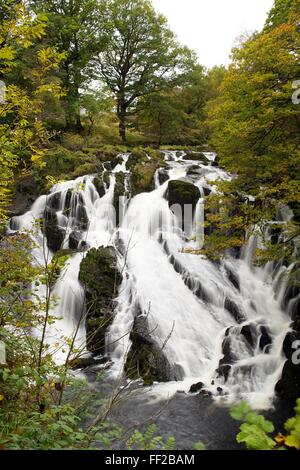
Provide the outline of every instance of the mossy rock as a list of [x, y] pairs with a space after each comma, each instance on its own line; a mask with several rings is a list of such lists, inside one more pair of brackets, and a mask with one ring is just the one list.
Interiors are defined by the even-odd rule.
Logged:
[[197, 152], [188, 150], [185, 152], [185, 156], [183, 158], [186, 160], [191, 160], [200, 161], [204, 163], [208, 163], [208, 159], [207, 158], [203, 152]]
[[131, 191], [132, 197], [140, 193], [153, 191], [154, 187], [154, 177], [155, 173], [159, 166], [155, 161], [151, 160], [147, 160], [147, 162], [134, 165], [131, 171]]
[[147, 163], [149, 160], [144, 150], [136, 149], [134, 149], [130, 154], [126, 164], [126, 169], [132, 171], [132, 170], [135, 166], [143, 163]]
[[176, 204], [180, 204], [182, 211], [184, 210], [184, 205], [192, 205], [194, 211], [201, 194], [199, 188], [189, 182], [180, 180], [171, 180], [168, 185], [167, 197], [169, 204], [169, 208]]
[[77, 167], [74, 171], [71, 176], [71, 179], [76, 179], [77, 177], [84, 176], [90, 174], [100, 173], [101, 169], [102, 169], [98, 162], [96, 160], [93, 162], [87, 162]]
[[105, 186], [103, 180], [102, 181], [99, 177], [95, 177], [93, 180], [93, 184], [95, 187], [101, 199], [106, 193]]
[[115, 303], [115, 299], [122, 277], [117, 268], [117, 260], [115, 252], [112, 247], [101, 247], [97, 249], [94, 248], [90, 250], [82, 261], [80, 266], [79, 279], [84, 287], [87, 313], [86, 318], [87, 350], [96, 354], [103, 354], [105, 350], [105, 336], [107, 329], [112, 322]]
[[113, 169], [118, 165], [123, 163], [123, 159], [121, 155], [119, 155], [115, 157], [110, 161], [111, 165], [112, 170]]

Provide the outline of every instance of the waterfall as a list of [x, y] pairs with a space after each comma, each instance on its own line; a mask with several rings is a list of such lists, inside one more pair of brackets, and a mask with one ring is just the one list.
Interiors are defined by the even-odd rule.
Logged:
[[[129, 189], [126, 166], [130, 154], [124, 154], [122, 163], [116, 166], [110, 177], [109, 185], [103, 182], [104, 191], [102, 195], [97, 192], [94, 182], [95, 174], [60, 183], [52, 188], [49, 195], [40, 197], [27, 214], [11, 219], [10, 232], [30, 230], [38, 218], [42, 217], [47, 207], [55, 212], [59, 227], [63, 234], [62, 246], [66, 251], [76, 239], [77, 250], [72, 254], [55, 286], [53, 291], [58, 300], [53, 313], [58, 318], [54, 329], [60, 330], [65, 337], [71, 335], [84, 308], [84, 294], [78, 279], [80, 263], [88, 248], [113, 245], [116, 249], [123, 277], [113, 321], [107, 335], [107, 347], [113, 363], [111, 370], [112, 375], [121, 374], [131, 342], [129, 337], [137, 307], [147, 319], [152, 337], [163, 350], [177, 377], [177, 382], [168, 383], [161, 387], [165, 391], [188, 390], [193, 383], [202, 382], [205, 390], [220, 402], [229, 403], [241, 398], [247, 399], [255, 408], [265, 408], [271, 405], [276, 383], [279, 379], [285, 359], [282, 352], [282, 344], [290, 324], [290, 319], [281, 307], [283, 285], [279, 274], [272, 276], [269, 268], [254, 268], [251, 264], [251, 255], [256, 241], [252, 238], [240, 259], [230, 258], [215, 264], [202, 256], [190, 255], [186, 250], [194, 247], [194, 241], [188, 238], [175, 214], [170, 210], [166, 196], [168, 181], [160, 184], [157, 172], [152, 192], [139, 194], [130, 200], [120, 227], [116, 229], [112, 205], [117, 172], [126, 172], [125, 186]], [[212, 165], [215, 155], [206, 152], [207, 163], [186, 160], [183, 152], [165, 152], [169, 180], [183, 179], [190, 182], [199, 188], [202, 196], [197, 205], [191, 236], [196, 233], [198, 222], [203, 224], [202, 207], [206, 190], [217, 191], [214, 182], [220, 179], [227, 180], [231, 178], [224, 170]], [[42, 232], [39, 228], [35, 240], [39, 248], [35, 249], [35, 259], [42, 260], [45, 242]], [[84, 347], [84, 320], [78, 332], [78, 344]], [[54, 254], [48, 249], [48, 263]], [[188, 171], [192, 164], [195, 168], [192, 174]]]

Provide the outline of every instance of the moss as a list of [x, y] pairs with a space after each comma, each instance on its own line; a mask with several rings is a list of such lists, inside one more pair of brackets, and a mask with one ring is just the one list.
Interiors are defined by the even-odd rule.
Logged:
[[188, 182], [179, 180], [171, 180], [168, 185], [168, 199], [170, 207], [175, 204], [179, 204], [183, 210], [185, 205], [192, 205], [193, 209], [194, 210], [199, 199], [201, 195], [199, 188]]
[[83, 176], [88, 174], [92, 174], [99, 173], [102, 169], [100, 165], [99, 166], [99, 162], [95, 161], [96, 162], [88, 162], [81, 165], [77, 167], [75, 171], [70, 175], [71, 179], [75, 179], [80, 176]]
[[133, 166], [131, 170], [131, 192], [132, 196], [145, 192], [149, 192], [153, 190], [153, 185], [154, 175], [159, 166], [156, 162], [148, 159], [146, 163], [138, 163]]

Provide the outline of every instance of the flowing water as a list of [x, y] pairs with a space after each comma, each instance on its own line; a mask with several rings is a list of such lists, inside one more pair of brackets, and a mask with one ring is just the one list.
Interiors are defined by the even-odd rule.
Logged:
[[[282, 344], [290, 324], [290, 318], [281, 308], [285, 288], [282, 274], [286, 268], [282, 267], [275, 272], [273, 265], [269, 264], [263, 268], [254, 268], [250, 262], [256, 239], [251, 239], [239, 259], [232, 258], [216, 263], [185, 251], [196, 247], [194, 237], [203, 222], [204, 193], [207, 189], [215, 191], [214, 181], [218, 179], [230, 179], [230, 175], [220, 168], [184, 159], [184, 153], [166, 152], [169, 179], [184, 179], [193, 183], [199, 188], [202, 196], [197, 205], [194, 219], [184, 234], [181, 228], [181, 222], [170, 209], [166, 197], [168, 180], [161, 185], [158, 171], [155, 178], [153, 191], [135, 196], [125, 206], [125, 215], [119, 228], [115, 228], [112, 204], [117, 172], [126, 172], [127, 154], [111, 174], [104, 195], [100, 197], [93, 182], [94, 175], [55, 185], [48, 196], [41, 196], [26, 215], [12, 218], [9, 232], [33, 230], [32, 236], [38, 246], [32, 251], [36, 263], [50, 262], [54, 254], [45, 247], [45, 239], [36, 221], [43, 216], [46, 206], [54, 209], [64, 235], [63, 248], [68, 250], [71, 235], [80, 231], [79, 251], [72, 254], [53, 289], [58, 301], [52, 311], [58, 320], [48, 330], [49, 343], [60, 335], [69, 336], [74, 333], [79, 319], [84, 317], [84, 294], [78, 278], [80, 263], [86, 252], [85, 248], [114, 245], [118, 254], [119, 267], [123, 275], [113, 322], [107, 335], [107, 348], [113, 363], [110, 373], [115, 378], [122, 370], [130, 344], [129, 334], [138, 308], [147, 318], [152, 337], [162, 348], [174, 372], [175, 381], [152, 386], [157, 396], [165, 396], [180, 390], [188, 390], [193, 383], [202, 382], [206, 390], [220, 403], [229, 403], [244, 397], [256, 408], [268, 408], [272, 402], [275, 384], [279, 380], [285, 359], [282, 352]], [[83, 321], [77, 335], [77, 347], [84, 347], [85, 334]], [[64, 355], [58, 346], [57, 359], [62, 360]], [[215, 154], [206, 154], [209, 161], [213, 162]], [[191, 173], [187, 170], [193, 165], [198, 167]], [[45, 295], [41, 285], [39, 295]]]

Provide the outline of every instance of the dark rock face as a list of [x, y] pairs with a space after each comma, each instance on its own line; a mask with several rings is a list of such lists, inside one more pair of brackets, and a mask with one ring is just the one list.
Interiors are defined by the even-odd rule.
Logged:
[[[127, 376], [128, 377], [133, 380], [141, 378], [145, 384], [152, 384], [154, 381], [159, 382], [166, 382], [172, 380], [179, 380], [179, 376], [178, 371], [173, 371], [164, 353], [149, 334], [147, 318], [144, 316], [136, 316], [130, 336], [132, 343], [131, 347], [128, 353], [124, 369]], [[137, 310], [137, 315], [141, 314], [140, 307]]]
[[240, 310], [239, 308], [234, 301], [228, 298], [225, 299], [224, 308], [233, 316], [237, 323], [242, 323], [245, 319], [243, 314]]
[[228, 278], [232, 285], [238, 290], [240, 290], [240, 282], [238, 278], [237, 274], [236, 274], [232, 271], [228, 265], [225, 265], [225, 270]]
[[187, 173], [186, 173], [189, 177], [189, 175], [194, 176], [198, 176], [199, 178], [199, 173], [201, 173], [201, 168], [197, 165], [192, 165], [187, 168]]
[[167, 180], [168, 182], [169, 177], [168, 172], [164, 169], [160, 169], [158, 172], [158, 178], [159, 182], [161, 185], [165, 183]]
[[241, 335], [243, 335], [251, 347], [254, 347], [254, 333], [252, 329], [251, 325], [245, 325], [241, 330]]
[[89, 225], [89, 221], [86, 210], [85, 206], [81, 203], [77, 203], [76, 210], [76, 224], [79, 230], [85, 231], [87, 230]]
[[47, 245], [50, 250], [54, 252], [58, 251], [60, 249], [64, 239], [66, 231], [65, 229], [58, 226], [58, 220], [55, 211], [48, 207], [45, 208], [44, 215], [44, 219], [43, 230], [45, 235], [47, 239]]
[[114, 299], [117, 294], [117, 289], [121, 282], [121, 276], [117, 268], [117, 261], [114, 249], [110, 247], [101, 247], [97, 249], [94, 248], [90, 250], [82, 261], [80, 267], [79, 279], [85, 288], [86, 310], [87, 310], [86, 321], [87, 349], [96, 355], [105, 353], [105, 334], [113, 319], [113, 313], [115, 305]]
[[294, 402], [299, 397], [300, 391], [300, 332], [292, 331], [287, 334], [283, 344], [283, 350], [287, 359], [287, 360], [283, 368], [281, 379], [279, 381], [276, 385], [276, 392], [278, 396], [284, 399]]
[[261, 326], [260, 329], [261, 337], [260, 335], [259, 345], [260, 349], [266, 353], [269, 352], [271, 346], [273, 341], [269, 330], [265, 326]]
[[123, 159], [122, 156], [117, 156], [113, 158], [110, 163], [111, 163], [111, 168], [114, 169], [118, 164], [122, 164], [123, 163]]
[[179, 180], [173, 180], [169, 182], [168, 187], [167, 197], [169, 204], [169, 208], [176, 204], [179, 204], [182, 210], [184, 210], [184, 205], [191, 205], [194, 211], [201, 194], [199, 188], [188, 182]]
[[82, 239], [82, 233], [78, 231], [73, 231], [69, 236], [69, 248], [72, 249], [76, 250], [78, 247], [78, 246]]
[[96, 176], [93, 180], [93, 183], [101, 199], [104, 196], [106, 192], [105, 187], [103, 181], [101, 181], [101, 179], [97, 177]]
[[199, 383], [193, 384], [190, 388], [189, 393], [196, 393], [200, 391], [204, 386], [205, 385], [201, 382], [197, 382]]

